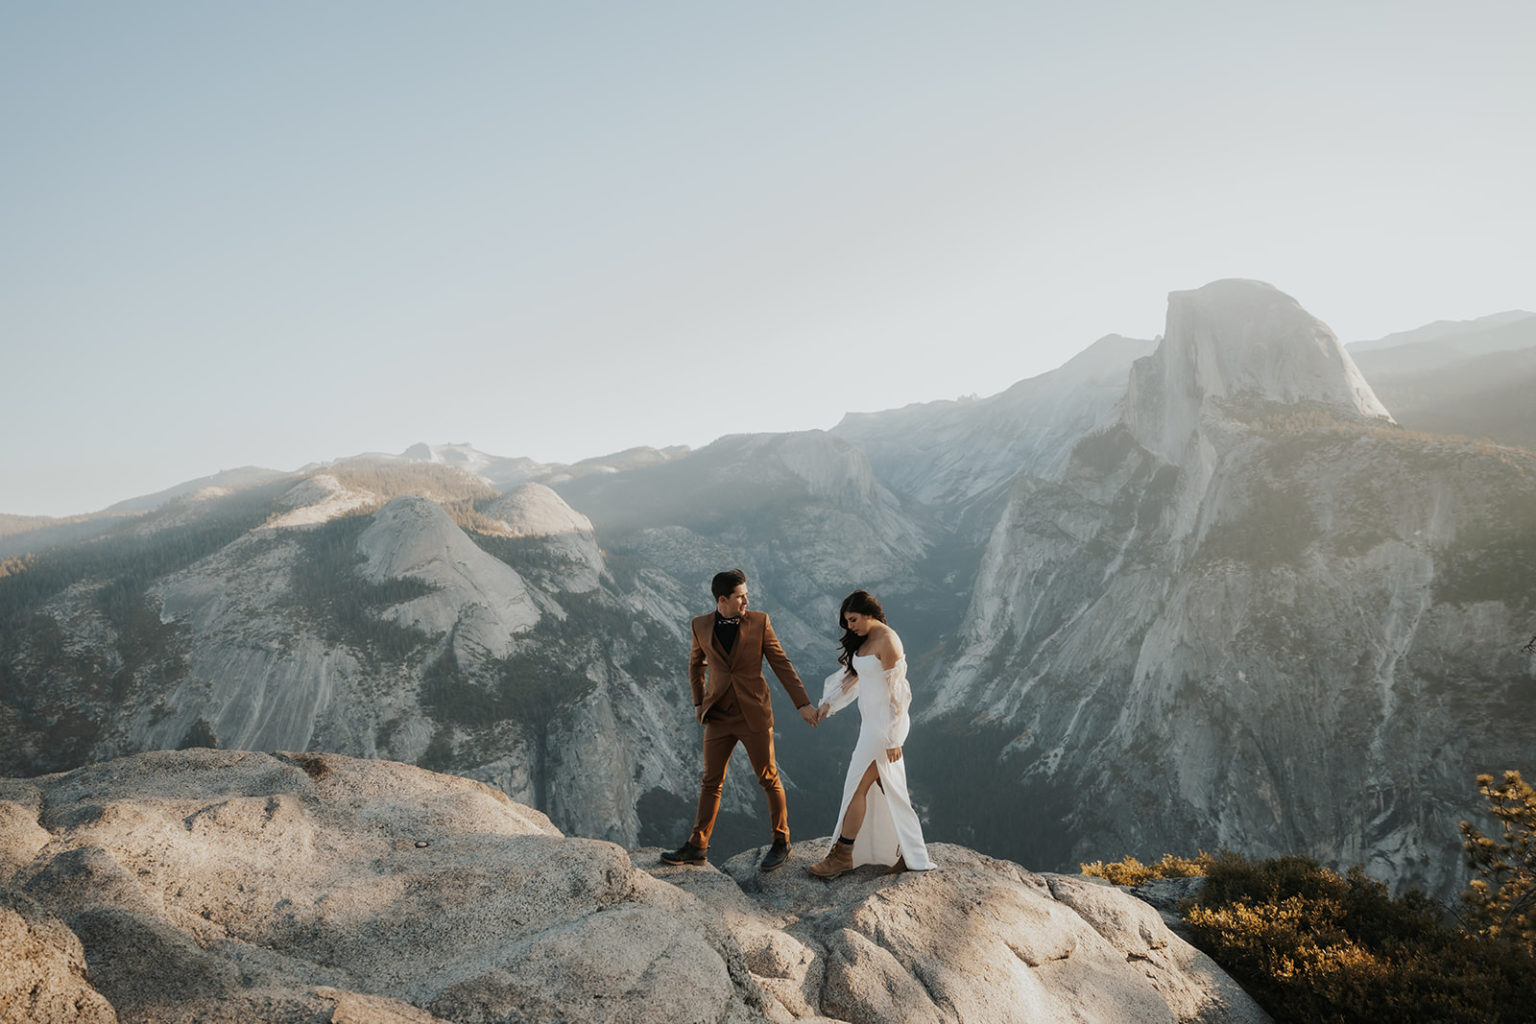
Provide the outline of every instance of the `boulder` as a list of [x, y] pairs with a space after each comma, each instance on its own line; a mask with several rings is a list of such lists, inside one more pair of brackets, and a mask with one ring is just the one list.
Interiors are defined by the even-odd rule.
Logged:
[[33, 899], [0, 884], [0, 1020], [6, 1024], [117, 1024], [118, 1018], [111, 1004], [91, 984], [87, 976], [85, 955], [80, 941], [66, 925], [45, 911]]
[[718, 913], [742, 950], [753, 982], [765, 996], [764, 1014], [776, 1021], [831, 1019], [852, 1022], [1105, 1022], [1263, 1022], [1269, 1016], [1210, 960], [1168, 929], [1156, 909], [1115, 887], [1084, 877], [1035, 874], [960, 846], [938, 843], [928, 847], [939, 869], [888, 876], [880, 867], [865, 867], [828, 882], [806, 872], [830, 842], [830, 837], [800, 844], [786, 866], [768, 875], [756, 869], [763, 850], [749, 851], [716, 867], [670, 867], [656, 864], [654, 850], [635, 851], [634, 860], [651, 864], [652, 874], [692, 893]]
[[493, 1020], [560, 1019], [572, 1022], [752, 1020], [721, 953], [687, 916], [679, 914], [615, 844], [562, 836], [545, 817], [483, 784], [395, 763], [321, 755], [194, 750], [144, 754], [33, 781], [43, 793], [34, 822], [51, 840], [12, 879], [39, 910], [60, 920], [53, 942], [67, 959], [69, 928], [98, 989], [125, 1019], [159, 1021]]

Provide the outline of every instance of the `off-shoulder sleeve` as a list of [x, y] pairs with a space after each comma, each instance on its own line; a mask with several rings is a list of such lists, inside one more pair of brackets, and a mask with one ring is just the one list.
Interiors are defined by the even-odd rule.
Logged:
[[891, 722], [886, 738], [886, 745], [888, 749], [902, 746], [910, 729], [909, 709], [911, 700], [911, 689], [906, 673], [907, 664], [905, 658], [900, 658], [892, 668], [884, 670], [886, 683], [891, 702]]
[[858, 680], [855, 675], [845, 689], [844, 682], [848, 675], [846, 669], [840, 667], [825, 679], [821, 703], [830, 705], [829, 716], [852, 703], [858, 696]]

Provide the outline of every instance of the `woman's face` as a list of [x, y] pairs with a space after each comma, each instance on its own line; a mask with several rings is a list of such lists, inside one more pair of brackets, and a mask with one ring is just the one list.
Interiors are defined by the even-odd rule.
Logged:
[[857, 636], [866, 637], [872, 626], [877, 620], [870, 616], [851, 611], [844, 614], [844, 625]]

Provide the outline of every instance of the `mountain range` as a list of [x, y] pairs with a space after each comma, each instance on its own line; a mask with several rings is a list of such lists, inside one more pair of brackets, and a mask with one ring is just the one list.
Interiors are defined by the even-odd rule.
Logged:
[[[857, 585], [878, 593], [909, 650], [917, 719], [909, 745], [911, 784], [932, 836], [1051, 871], [1085, 860], [1232, 848], [1254, 855], [1297, 852], [1444, 895], [1463, 884], [1456, 821], [1472, 813], [1477, 772], [1528, 765], [1536, 755], [1533, 658], [1519, 651], [1536, 609], [1536, 420], [1528, 395], [1536, 365], [1536, 315], [1510, 313], [1347, 347], [1289, 296], [1261, 282], [1227, 280], [1172, 295], [1161, 339], [1103, 338], [1060, 368], [984, 398], [848, 416], [830, 431], [728, 436], [700, 449], [637, 449], [565, 467], [429, 444], [295, 471], [236, 470], [71, 521], [0, 519], [0, 731], [0, 774], [35, 775], [150, 749], [197, 747], [323, 751], [404, 761], [476, 778], [547, 814], [564, 832], [634, 845], [676, 845], [692, 815], [699, 756], [684, 672], [687, 617], [709, 607], [709, 575], [738, 564], [811, 688], [833, 666], [838, 601]], [[780, 753], [797, 832], [825, 833], [834, 815], [855, 721], [807, 730], [780, 704]], [[762, 843], [761, 798], [747, 771], [731, 773], [717, 843], [737, 849]]]

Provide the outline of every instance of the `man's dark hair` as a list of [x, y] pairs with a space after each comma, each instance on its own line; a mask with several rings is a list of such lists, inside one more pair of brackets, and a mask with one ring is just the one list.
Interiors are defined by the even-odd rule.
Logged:
[[718, 573], [712, 579], [711, 590], [714, 597], [718, 599], [732, 594], [737, 587], [747, 582], [746, 574], [739, 567]]

